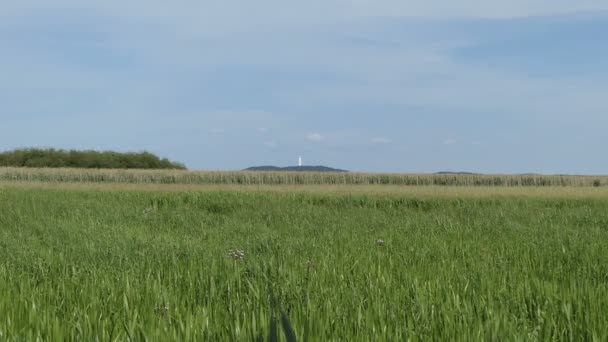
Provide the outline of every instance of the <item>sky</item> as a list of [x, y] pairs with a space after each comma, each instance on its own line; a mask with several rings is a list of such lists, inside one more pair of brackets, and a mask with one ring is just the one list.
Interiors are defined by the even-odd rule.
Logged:
[[139, 0], [19, 0], [0, 5], [0, 151], [28, 147], [152, 152], [198, 170], [238, 170], [257, 165], [290, 166], [302, 155], [305, 165], [324, 165], [353, 171], [422, 173], [444, 171], [495, 173], [608, 174], [608, 100], [608, 0], [458, 0], [319, 0], [297, 1], [177, 0], [173, 1]]

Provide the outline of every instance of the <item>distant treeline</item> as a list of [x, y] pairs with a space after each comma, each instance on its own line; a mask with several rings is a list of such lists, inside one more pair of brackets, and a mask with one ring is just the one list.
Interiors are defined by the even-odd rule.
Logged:
[[9, 167], [54, 168], [81, 168], [114, 169], [178, 169], [182, 170], [186, 169], [185, 165], [161, 158], [149, 152], [129, 153], [123, 153], [108, 151], [86, 151], [51, 149], [19, 149], [17, 150], [0, 153], [0, 166]]

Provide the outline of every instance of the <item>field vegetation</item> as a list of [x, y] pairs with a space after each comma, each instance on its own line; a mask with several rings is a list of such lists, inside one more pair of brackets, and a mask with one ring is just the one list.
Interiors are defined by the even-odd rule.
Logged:
[[115, 170], [27, 168], [0, 167], [0, 181], [27, 181], [74, 183], [122, 183], [145, 184], [183, 184], [202, 185], [215, 184], [238, 185], [386, 185], [413, 186], [510, 187], [604, 187], [608, 186], [608, 176], [553, 176], [531, 175], [487, 175], [465, 174], [399, 174], [300, 172], [265, 172], [243, 171], [232, 172], [161, 170]]
[[[334, 185], [330, 186], [207, 184], [41, 183], [39, 178], [35, 181], [0, 182], [0, 340], [91, 341], [155, 340], [216, 341], [287, 340], [287, 335], [302, 341], [398, 341], [565, 340], [607, 341], [608, 333], [608, 188], [558, 186], [540, 188]], [[151, 174], [143, 173], [116, 174], [129, 178]], [[38, 173], [59, 178], [58, 173]], [[70, 177], [86, 173], [74, 170]]]

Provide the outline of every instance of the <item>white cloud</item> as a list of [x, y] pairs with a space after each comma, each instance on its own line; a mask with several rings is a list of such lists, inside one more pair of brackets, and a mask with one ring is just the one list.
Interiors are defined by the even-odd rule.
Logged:
[[447, 1], [443, 0], [321, 0], [297, 1], [265, 0], [252, 1], [244, 0], [177, 0], [173, 1], [159, 0], [93, 0], [89, 1], [75, 0], [20, 0], [3, 3], [0, 18], [11, 18], [44, 12], [59, 13], [63, 10], [77, 10], [94, 14], [114, 17], [123, 20], [145, 21], [169, 28], [175, 33], [206, 34], [214, 35], [253, 30], [260, 31], [272, 31], [278, 27], [314, 27], [322, 23], [334, 23], [355, 21], [362, 18], [377, 17], [444, 18], [461, 18], [466, 17], [489, 18], [507, 18], [571, 13], [575, 12], [608, 10], [608, 3], [604, 0], [488, 0], [484, 1], [474, 0]]
[[391, 142], [391, 140], [383, 137], [375, 137], [369, 140], [373, 144], [387, 144]]
[[325, 138], [325, 137], [318, 133], [311, 133], [306, 136], [306, 139], [311, 142], [320, 142], [326, 139]]
[[[0, 89], [32, 88], [67, 88], [102, 93], [112, 102], [139, 109], [143, 98], [150, 98], [150, 107], [159, 102], [171, 106], [184, 84], [164, 77], [193, 71], [202, 78], [224, 67], [248, 65], [263, 70], [309, 72], [350, 80], [347, 84], [320, 83], [310, 87], [289, 86], [272, 89], [281, 102], [292, 108], [302, 104], [379, 103], [388, 105], [429, 106], [465, 110], [500, 110], [522, 113], [558, 113], [568, 111], [598, 112], [605, 109], [603, 95], [607, 89], [602, 83], [586, 84], [570, 79], [545, 81], [503, 71], [462, 64], [451, 59], [445, 47], [455, 43], [448, 41], [426, 41], [412, 32], [405, 32], [408, 37], [389, 49], [375, 49], [364, 46], [349, 45], [339, 41], [345, 31], [358, 35], [357, 20], [365, 16], [365, 9], [371, 10], [370, 15], [436, 16], [446, 12], [453, 16], [494, 16], [491, 10], [516, 16], [608, 8], [607, 1], [564, 1], [518, 0], [507, 2], [465, 0], [454, 5], [441, 1], [407, 1], [385, 0], [374, 2], [370, 0], [337, 1], [325, 6], [318, 0], [309, 5], [295, 4], [303, 13], [302, 24], [312, 30], [287, 30], [264, 34], [268, 28], [257, 26], [246, 33], [233, 34], [221, 27], [254, 24], [263, 16], [270, 16], [269, 25], [291, 25], [283, 22], [274, 22], [274, 5], [279, 13], [289, 8], [276, 0], [266, 0], [253, 6], [232, 0], [226, 2], [184, 0], [175, 2], [155, 1], [93, 1], [59, 0], [51, 5], [45, 1], [25, 0], [4, 5], [8, 13], [36, 13], [39, 9], [64, 8], [82, 8], [92, 10], [99, 15], [119, 16], [125, 20], [110, 28], [102, 51], [120, 51], [131, 57], [139, 70], [134, 75], [117, 70], [107, 70], [80, 67], [51, 53], [46, 55], [37, 50], [2, 51], [0, 71], [8, 81], [0, 82]], [[350, 16], [348, 30], [336, 29], [335, 25], [315, 26], [313, 16], [305, 10], [324, 8], [323, 15], [336, 19], [344, 15]], [[200, 38], [207, 29], [196, 25], [215, 22], [221, 23], [209, 32], [224, 32], [221, 38]], [[237, 118], [248, 118], [249, 114], [237, 113]], [[146, 72], [152, 68], [169, 72]], [[213, 20], [195, 20], [198, 16], [205, 19], [209, 15]], [[246, 10], [258, 6], [267, 10]], [[174, 35], [174, 29], [180, 30], [179, 38]], [[372, 36], [384, 37], [381, 31]]]

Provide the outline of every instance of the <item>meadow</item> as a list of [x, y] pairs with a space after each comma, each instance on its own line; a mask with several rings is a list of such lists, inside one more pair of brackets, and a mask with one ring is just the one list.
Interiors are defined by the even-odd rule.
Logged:
[[[168, 183], [68, 182], [23, 178], [16, 180], [0, 179], [0, 340], [15, 341], [170, 341], [276, 341], [390, 341], [571, 340], [608, 341], [608, 187], [594, 187], [592, 181], [580, 186], [511, 187], [483, 186], [311, 185]], [[29, 171], [61, 178], [61, 171]], [[62, 177], [72, 177], [85, 171], [69, 171]]]

